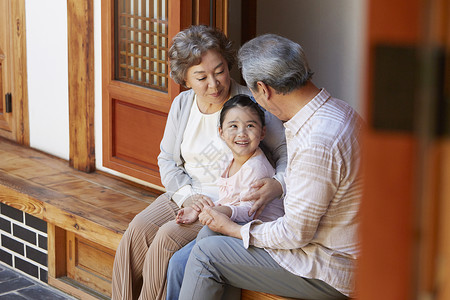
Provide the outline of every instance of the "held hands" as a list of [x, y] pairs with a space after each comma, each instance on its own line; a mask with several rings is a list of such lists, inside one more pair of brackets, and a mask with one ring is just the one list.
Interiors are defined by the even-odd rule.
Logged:
[[197, 211], [199, 213], [200, 213], [203, 207], [206, 206], [214, 206], [214, 204], [212, 200], [208, 197], [204, 195], [200, 194], [196, 194], [191, 196], [183, 203], [183, 207], [190, 207]]
[[198, 218], [199, 212], [198, 212], [194, 209], [191, 207], [185, 207], [187, 208], [182, 208], [178, 213], [176, 217], [176, 223], [179, 224], [191, 224], [195, 222]]
[[256, 212], [253, 218], [257, 219], [264, 209], [268, 203], [270, 203], [274, 198], [282, 196], [282, 187], [280, 183], [276, 180], [272, 178], [262, 178], [264, 179], [257, 180], [251, 184], [252, 191], [242, 198], [241, 201], [255, 201], [248, 213], [250, 217], [254, 212]]
[[214, 206], [213, 201], [208, 197], [200, 194], [196, 194], [191, 196], [183, 203], [183, 207], [178, 213], [176, 217], [176, 224], [191, 224], [197, 221], [199, 213], [201, 212], [204, 207], [209, 206]]

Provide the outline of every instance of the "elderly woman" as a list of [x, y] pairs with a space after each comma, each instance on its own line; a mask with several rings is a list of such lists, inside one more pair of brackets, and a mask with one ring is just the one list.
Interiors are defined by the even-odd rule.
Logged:
[[[178, 224], [174, 221], [180, 208], [189, 206], [196, 203], [216, 201], [218, 197], [218, 187], [215, 182], [219, 177], [220, 160], [230, 151], [220, 139], [217, 128], [219, 114], [225, 102], [231, 97], [237, 94], [251, 94], [247, 88], [239, 85], [231, 79], [229, 71], [235, 62], [235, 53], [230, 42], [223, 33], [213, 28], [201, 25], [191, 27], [178, 33], [174, 38], [169, 53], [171, 76], [175, 82], [190, 89], [181, 93], [174, 99], [169, 113], [158, 159], [162, 183], [167, 191], [133, 219], [125, 233], [116, 252], [112, 280], [112, 299], [166, 299], [166, 273], [169, 260], [173, 253], [195, 238], [202, 226], [199, 222], [189, 225], [189, 230], [179, 228], [187, 226]], [[282, 195], [284, 187], [283, 175], [286, 164], [286, 149], [283, 125], [277, 118], [266, 112], [266, 136], [263, 143], [275, 162], [277, 174], [272, 178], [263, 179], [258, 186], [259, 190], [254, 194], [255, 206], [254, 210], [262, 209], [271, 200]]]

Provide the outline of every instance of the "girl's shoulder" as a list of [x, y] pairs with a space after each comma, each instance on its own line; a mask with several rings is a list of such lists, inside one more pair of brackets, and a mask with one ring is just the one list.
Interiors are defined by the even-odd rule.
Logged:
[[274, 169], [267, 158], [263, 152], [260, 148], [257, 148], [254, 154], [241, 168], [245, 172], [254, 172], [258, 171], [258, 173], [263, 173], [265, 176], [270, 177], [274, 175], [275, 173]]

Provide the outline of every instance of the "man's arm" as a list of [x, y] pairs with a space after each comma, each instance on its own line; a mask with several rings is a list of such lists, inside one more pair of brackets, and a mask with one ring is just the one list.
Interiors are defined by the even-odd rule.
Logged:
[[316, 233], [322, 217], [323, 217], [336, 194], [340, 179], [340, 165], [333, 156], [330, 150], [320, 145], [308, 147], [293, 155], [290, 163], [288, 177], [286, 180], [287, 186], [287, 191], [284, 201], [285, 216], [274, 221], [265, 223], [254, 221], [245, 225], [241, 229], [241, 234], [245, 246], [252, 245], [258, 247], [262, 247], [276, 249], [295, 249], [300, 248], [306, 245], [312, 240]]

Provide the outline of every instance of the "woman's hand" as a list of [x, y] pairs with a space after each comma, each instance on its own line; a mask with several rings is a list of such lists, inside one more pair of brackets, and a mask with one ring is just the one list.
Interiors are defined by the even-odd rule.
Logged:
[[282, 196], [282, 187], [280, 183], [276, 180], [272, 178], [263, 178], [252, 183], [250, 187], [254, 190], [249, 193], [240, 200], [243, 201], [255, 201], [248, 213], [250, 217], [254, 212], [256, 212], [253, 218], [257, 219], [264, 209], [268, 203], [269, 203], [274, 199]]
[[214, 206], [214, 204], [212, 200], [208, 197], [204, 195], [200, 194], [195, 194], [186, 199], [184, 203], [183, 202], [183, 207], [191, 207], [195, 210], [200, 213], [203, 207], [206, 206]]

